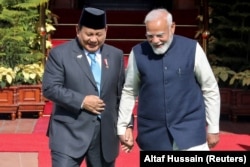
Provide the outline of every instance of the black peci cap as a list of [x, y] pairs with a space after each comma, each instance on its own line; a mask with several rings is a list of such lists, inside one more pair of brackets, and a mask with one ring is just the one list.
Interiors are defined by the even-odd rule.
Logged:
[[83, 9], [79, 22], [80, 27], [81, 26], [85, 26], [89, 28], [96, 29], [102, 29], [106, 27], [106, 15], [105, 11], [96, 8], [88, 7]]

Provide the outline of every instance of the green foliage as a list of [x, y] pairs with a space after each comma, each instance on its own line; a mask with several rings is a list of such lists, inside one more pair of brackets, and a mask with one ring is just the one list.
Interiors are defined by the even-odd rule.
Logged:
[[246, 0], [228, 0], [226, 3], [221, 1], [214, 0], [210, 0], [209, 4], [212, 9], [211, 16], [210, 14], [211, 19], [211, 23], [209, 28], [211, 36], [213, 40], [209, 41], [209, 54], [213, 54], [220, 58], [220, 61], [217, 63], [222, 66], [227, 66], [236, 71], [240, 71], [250, 64], [249, 53], [250, 55], [250, 1]]
[[212, 65], [212, 69], [217, 81], [222, 80], [224, 82], [226, 82], [230, 77], [231, 76], [235, 74], [235, 72], [231, 70], [231, 69], [227, 67], [213, 66]]
[[229, 87], [230, 84], [229, 83], [231, 79], [236, 73], [236, 72], [227, 67], [221, 66], [211, 66], [216, 79], [220, 87]]
[[13, 83], [16, 76], [16, 74], [12, 68], [10, 68], [0, 67], [0, 88], [5, 88], [3, 87], [9, 86]]
[[17, 64], [28, 64], [35, 61], [40, 61], [43, 59], [43, 55], [40, 50], [40, 44], [39, 46], [40, 37], [36, 30], [36, 26], [39, 21], [39, 13], [37, 9], [37, 5], [41, 2], [38, 0], [20, 0], [16, 1], [4, 0], [0, 0], [2, 1], [1, 5], [2, 9], [0, 16], [0, 39], [1, 37], [0, 46], [0, 57], [1, 63], [0, 65], [4, 65], [8, 67], [14, 68]]
[[15, 78], [15, 82], [19, 85], [24, 84], [30, 84], [28, 85], [36, 84], [40, 84], [42, 82], [42, 78], [44, 70], [44, 66], [42, 62], [38, 63], [29, 64], [25, 65], [21, 64], [17, 66], [16, 66], [14, 70], [16, 74]]
[[230, 85], [234, 85], [235, 87], [239, 87], [248, 89], [250, 85], [250, 70], [246, 70], [239, 72], [234, 75], [231, 79], [230, 81]]
[[[26, 67], [30, 66], [34, 64], [40, 64], [44, 61], [45, 57], [42, 51], [41, 44], [41, 36], [38, 31], [38, 27], [40, 26], [40, 15], [39, 6], [49, 2], [49, 0], [0, 0], [0, 63], [0, 67], [4, 67], [7, 69], [15, 69], [21, 66]], [[38, 82], [37, 77], [33, 78], [35, 72], [41, 74], [40, 68], [35, 68], [32, 75], [28, 80], [24, 72], [19, 71], [15, 71], [16, 73], [15, 78], [10, 81], [9, 79], [10, 77], [7, 78], [2, 75], [1, 87], [4, 87], [13, 84], [24, 84], [22, 83], [30, 84], [34, 84]], [[20, 68], [18, 69], [24, 70], [24, 68]], [[49, 22], [49, 19], [45, 20]]]

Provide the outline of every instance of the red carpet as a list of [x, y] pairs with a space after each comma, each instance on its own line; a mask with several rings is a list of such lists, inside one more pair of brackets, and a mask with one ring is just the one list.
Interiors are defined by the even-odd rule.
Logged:
[[45, 105], [43, 115], [50, 115], [52, 110], [53, 103], [51, 101], [47, 101]]
[[51, 163], [49, 151], [48, 146], [48, 139], [45, 135], [37, 134], [1, 134], [0, 137], [1, 138], [0, 145], [0, 151], [3, 152], [38, 152], [38, 157], [39, 167], [49, 167]]
[[[33, 134], [0, 134], [0, 152], [39, 152], [38, 157], [39, 167], [47, 167], [51, 166], [50, 151], [49, 153], [48, 144], [48, 138], [45, 136], [48, 124], [49, 118], [51, 117], [47, 116], [46, 116], [39, 118], [33, 132]], [[117, 160], [117, 167], [138, 167], [139, 165], [139, 155], [138, 148], [136, 145], [131, 153], [127, 154], [121, 151], [119, 158]], [[82, 167], [85, 167], [85, 164], [83, 163]]]
[[[48, 123], [50, 116], [46, 116], [39, 118], [35, 127], [33, 134], [0, 134], [0, 152], [39, 152], [38, 162], [39, 160], [39, 167], [47, 167], [51, 166], [50, 153], [48, 147], [48, 139], [45, 135], [47, 129]], [[221, 134], [221, 140], [219, 144], [213, 150], [215, 151], [222, 150], [238, 150], [245, 151], [250, 150], [250, 135], [244, 134], [241, 135], [237, 134], [228, 134], [224, 133], [226, 134]], [[137, 145], [136, 145], [131, 153], [127, 153], [121, 152], [117, 160], [117, 167], [139, 167], [139, 150]], [[84, 163], [81, 167], [85, 167]], [[136, 130], [134, 134], [136, 137]]]
[[241, 151], [250, 151], [250, 134], [229, 134], [225, 133], [220, 135], [220, 141], [214, 149], [211, 150], [220, 151], [234, 151], [232, 150]]

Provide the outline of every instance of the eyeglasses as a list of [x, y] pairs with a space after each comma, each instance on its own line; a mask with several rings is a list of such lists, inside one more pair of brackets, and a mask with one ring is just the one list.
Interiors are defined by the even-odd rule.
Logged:
[[160, 33], [158, 34], [146, 34], [145, 36], [149, 39], [153, 39], [154, 37], [159, 38], [164, 38], [162, 37], [166, 34], [164, 33]]

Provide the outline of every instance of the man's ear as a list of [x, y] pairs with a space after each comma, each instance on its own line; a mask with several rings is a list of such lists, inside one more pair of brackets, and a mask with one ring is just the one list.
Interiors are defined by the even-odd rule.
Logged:
[[76, 33], [78, 37], [79, 31], [80, 33], [80, 29], [79, 25], [76, 25]]
[[174, 34], [176, 25], [174, 21], [171, 25], [171, 30], [172, 34]]

